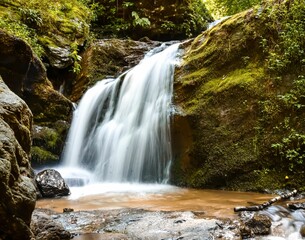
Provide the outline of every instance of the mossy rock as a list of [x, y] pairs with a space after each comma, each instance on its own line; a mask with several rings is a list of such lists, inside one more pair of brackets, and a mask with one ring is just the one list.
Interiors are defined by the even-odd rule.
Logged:
[[46, 150], [37, 146], [33, 146], [31, 150], [31, 162], [34, 168], [35, 167], [39, 167], [49, 165], [56, 165], [59, 161], [59, 157], [56, 155], [55, 155], [49, 151]]
[[92, 13], [81, 1], [73, 0], [65, 1], [61, 0], [59, 1], [35, 0], [31, 1], [21, 0], [14, 1], [6, 0], [0, 3], [0, 9], [2, 9], [0, 16], [0, 27], [9, 33], [19, 37], [28, 42], [34, 50], [37, 56], [45, 61], [53, 67], [62, 69], [72, 65], [75, 59], [73, 59], [73, 51], [78, 50], [78, 46], [83, 46], [89, 37], [89, 25], [92, 17]]
[[60, 120], [55, 122], [48, 126], [34, 125], [33, 127], [32, 136], [33, 142], [31, 152], [31, 162], [34, 167], [39, 167], [43, 166], [47, 164], [51, 164], [53, 165], [58, 164], [60, 160], [60, 156], [64, 147], [66, 138], [68, 131], [69, 126], [68, 122]]
[[[261, 191], [268, 189], [291, 187], [302, 188], [305, 169], [301, 163], [302, 159], [304, 146], [300, 142], [305, 133], [305, 127], [297, 122], [305, 115], [304, 107], [297, 108], [297, 104], [287, 106], [279, 99], [286, 94], [301, 95], [301, 90], [296, 90], [293, 83], [296, 78], [303, 72], [302, 68], [293, 67], [282, 74], [280, 81], [277, 73], [270, 71], [268, 61], [271, 47], [267, 49], [262, 44], [262, 39], [266, 39], [276, 46], [278, 38], [270, 28], [272, 20], [268, 17], [272, 8], [269, 3], [227, 18], [213, 28], [200, 35], [192, 41], [184, 43], [185, 54], [181, 67], [177, 69], [174, 86], [174, 100], [181, 115], [173, 116], [173, 140], [174, 160], [172, 174], [172, 182], [181, 185], [202, 188], [221, 188], [235, 190], [250, 190]], [[300, 148], [295, 144], [289, 148], [283, 143], [286, 139], [300, 143]], [[277, 143], [285, 147], [285, 154], [274, 150]], [[294, 149], [299, 156], [292, 159], [287, 154]], [[276, 4], [275, 8], [287, 8], [289, 4], [281, 5]], [[304, 101], [299, 97], [300, 105]]]

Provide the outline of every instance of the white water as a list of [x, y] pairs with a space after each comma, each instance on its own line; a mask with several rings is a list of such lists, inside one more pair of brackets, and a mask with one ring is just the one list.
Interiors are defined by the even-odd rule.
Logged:
[[115, 79], [106, 79], [99, 82], [85, 93], [74, 113], [66, 147], [64, 151], [63, 165], [71, 172], [66, 174], [61, 170], [63, 177], [73, 177], [73, 169], [79, 178], [79, 171], [74, 169], [82, 169], [84, 173], [89, 171], [88, 178], [100, 182], [139, 182], [162, 183], [166, 182], [168, 178], [168, 171], [172, 156], [171, 150], [170, 127], [170, 116], [173, 76], [178, 48], [178, 44], [174, 44], [161, 52], [143, 59], [137, 66]]

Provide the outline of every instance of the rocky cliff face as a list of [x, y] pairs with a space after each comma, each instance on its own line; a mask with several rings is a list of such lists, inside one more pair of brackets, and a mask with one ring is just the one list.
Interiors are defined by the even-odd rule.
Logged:
[[[37, 129], [48, 127], [54, 130], [54, 134], [45, 136], [43, 144], [41, 144], [41, 141], [36, 141], [36, 134], [34, 137], [35, 148], [33, 148], [33, 155], [36, 161], [46, 161], [54, 159], [58, 160], [60, 151], [63, 146], [67, 127], [67, 125], [61, 121], [69, 121], [71, 116], [72, 107], [72, 103], [61, 94], [59, 92], [55, 91], [50, 81], [48, 80], [45, 67], [37, 57], [33, 53], [29, 45], [22, 40], [6, 33], [0, 30], [0, 75], [2, 75], [4, 82], [27, 103], [34, 116], [34, 122]], [[49, 141], [51, 146], [46, 146]], [[39, 134], [37, 138], [42, 138]]]
[[30, 226], [32, 210], [34, 210], [36, 198], [36, 191], [31, 179], [31, 169], [29, 159], [31, 140], [32, 114], [25, 102], [8, 89], [0, 76], [0, 173], [0, 239], [31, 239], [32, 235], [29, 226]]
[[[173, 132], [175, 159], [172, 178], [175, 183], [194, 187], [209, 188], [220, 188], [250, 190], [259, 190], [289, 187], [297, 187], [302, 188], [303, 184], [304, 169], [303, 164], [305, 127], [300, 121], [305, 114], [303, 106], [303, 90], [304, 77], [300, 76], [304, 71], [302, 61], [298, 54], [292, 54], [291, 46], [297, 46], [301, 52], [304, 47], [304, 41], [288, 32], [304, 32], [304, 24], [301, 19], [298, 25], [293, 25], [305, 8], [292, 1], [283, 1], [286, 3], [269, 3], [228, 18], [215, 27], [200, 35], [192, 41], [184, 44], [185, 52], [182, 66], [176, 71], [175, 90], [175, 102], [181, 113], [173, 118]], [[286, 44], [289, 35], [290, 43]], [[290, 26], [285, 31], [285, 26]]]

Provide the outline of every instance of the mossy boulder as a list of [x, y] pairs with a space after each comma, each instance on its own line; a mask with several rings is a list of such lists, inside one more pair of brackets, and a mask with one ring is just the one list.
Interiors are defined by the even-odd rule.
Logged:
[[[303, 164], [305, 126], [299, 122], [304, 116], [303, 102], [301, 84], [297, 85], [295, 80], [304, 70], [301, 61], [293, 64], [283, 72], [279, 73], [271, 70], [270, 65], [273, 50], [279, 44], [281, 33], [275, 30], [286, 23], [278, 21], [276, 26], [270, 13], [276, 13], [280, 14], [299, 7], [292, 8], [293, 1], [286, 1], [286, 4], [268, 3], [230, 17], [191, 41], [184, 43], [185, 54], [182, 65], [177, 71], [174, 85], [175, 93], [174, 100], [180, 113], [173, 117], [173, 145], [175, 158], [172, 171], [172, 182], [181, 185], [204, 188], [221, 188], [237, 190], [251, 190], [262, 191], [269, 189], [298, 187], [302, 189], [305, 170]], [[296, 99], [295, 103], [284, 103], [283, 98], [291, 96]]]
[[70, 125], [67, 121], [59, 120], [49, 127], [45, 126], [35, 125], [34, 124], [32, 133], [33, 137], [33, 146], [31, 149], [31, 162], [33, 167], [39, 167], [46, 164], [51, 165], [58, 164], [63, 148], [65, 144], [65, 136], [67, 135], [68, 129]]

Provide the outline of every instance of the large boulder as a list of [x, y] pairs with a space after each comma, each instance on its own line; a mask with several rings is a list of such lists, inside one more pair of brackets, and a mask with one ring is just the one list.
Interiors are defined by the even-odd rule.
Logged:
[[29, 159], [31, 143], [32, 114], [25, 102], [8, 89], [0, 76], [0, 173], [0, 239], [29, 239], [33, 236], [30, 228], [31, 216], [35, 206], [36, 196], [36, 191], [31, 178], [32, 174]]
[[71, 193], [70, 192], [68, 185], [67, 185], [59, 172], [53, 169], [45, 169], [37, 174], [35, 177], [35, 180], [37, 184], [37, 186], [42, 196], [42, 197], [49, 198], [59, 197], [63, 196], [67, 196]]
[[[0, 73], [3, 77], [3, 79], [8, 86], [25, 101], [30, 108], [34, 116], [35, 125], [52, 128], [58, 136], [58, 139], [65, 139], [67, 125], [61, 123], [61, 127], [58, 127], [62, 121], [70, 121], [72, 110], [72, 103], [60, 93], [54, 89], [47, 77], [46, 69], [39, 59], [34, 55], [30, 46], [25, 42], [18, 38], [0, 30]], [[42, 163], [46, 155], [45, 151], [58, 157], [63, 145], [63, 140], [60, 144], [56, 143], [53, 147], [53, 149], [41, 145], [39, 141], [34, 141], [34, 145], [38, 148], [34, 148], [35, 160]], [[60, 121], [58, 125], [53, 123]], [[34, 139], [35, 140], [36, 136], [35, 134]]]
[[[213, 28], [203, 33], [193, 40], [183, 44], [185, 51], [181, 67], [177, 69], [174, 87], [174, 100], [179, 113], [173, 117], [173, 138], [174, 161], [172, 171], [172, 182], [177, 184], [205, 188], [219, 188], [263, 191], [267, 189], [273, 189], [289, 187], [303, 188], [305, 145], [305, 125], [300, 123], [305, 116], [304, 101], [304, 56], [297, 53], [305, 47], [305, 40], [297, 34], [305, 34], [305, 26], [302, 16], [305, 11], [304, 6], [300, 3], [288, 0], [284, 3], [269, 1], [261, 6], [240, 13], [224, 20]], [[300, 24], [295, 23], [300, 20]]]

